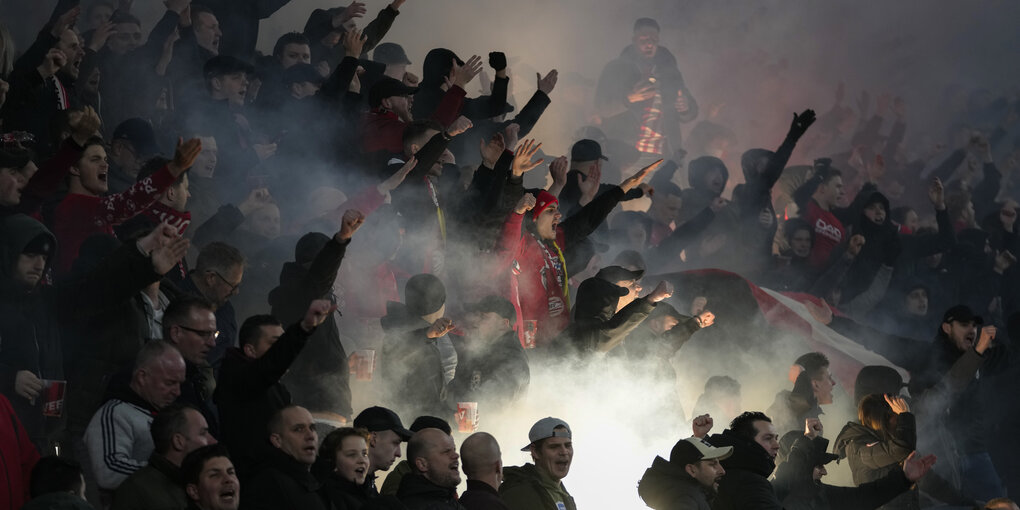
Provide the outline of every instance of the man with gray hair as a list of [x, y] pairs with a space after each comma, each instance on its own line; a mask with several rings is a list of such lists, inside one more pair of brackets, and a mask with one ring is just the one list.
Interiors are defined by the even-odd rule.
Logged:
[[234, 309], [229, 299], [237, 294], [243, 278], [246, 261], [244, 256], [237, 248], [221, 242], [213, 242], [203, 246], [197, 258], [195, 268], [182, 283], [183, 290], [198, 297], [202, 297], [214, 304], [218, 335], [214, 346], [207, 354], [207, 363], [217, 369], [227, 349], [235, 345], [238, 328]]
[[408, 461], [412, 471], [402, 479], [396, 497], [410, 510], [439, 510], [443, 509], [456, 510], [464, 510], [463, 506], [458, 503], [456, 489], [461, 480], [459, 469], [459, 458], [453, 438], [441, 430], [433, 428], [425, 428], [414, 434], [408, 442], [407, 451]]
[[499, 497], [498, 489], [503, 479], [503, 469], [499, 444], [493, 436], [485, 432], [477, 432], [465, 439], [461, 446], [460, 454], [462, 461], [462, 467], [467, 479], [467, 490], [460, 496], [460, 503], [468, 510], [511, 510]]
[[177, 403], [160, 410], [151, 425], [151, 435], [155, 449], [149, 458], [148, 464], [127, 478], [114, 493], [111, 510], [129, 510], [183, 508], [187, 506], [187, 497], [180, 483], [181, 471], [180, 467], [185, 457], [191, 452], [201, 447], [216, 443], [216, 439], [209, 433], [209, 426], [199, 410], [189, 405]]
[[142, 347], [136, 359], [130, 382], [126, 387], [111, 386], [112, 397], [94, 415], [85, 432], [85, 443], [98, 486], [105, 490], [114, 490], [130, 475], [145, 466], [155, 448], [150, 429], [154, 416], [162, 409], [173, 403], [180, 396], [180, 385], [185, 379], [185, 362], [178, 350], [172, 345], [163, 341], [151, 341]]
[[523, 466], [504, 468], [505, 482], [499, 487], [499, 495], [511, 510], [576, 510], [576, 505], [572, 497], [560, 481], [568, 475], [573, 456], [572, 431], [566, 422], [557, 418], [547, 417], [536, 422], [529, 432], [530, 443], [520, 451], [530, 451], [534, 464], [528, 463]]

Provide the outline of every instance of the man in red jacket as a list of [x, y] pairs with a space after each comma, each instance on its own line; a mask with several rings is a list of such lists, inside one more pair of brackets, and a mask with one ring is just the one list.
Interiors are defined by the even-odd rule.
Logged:
[[174, 159], [152, 175], [137, 182], [125, 192], [107, 196], [109, 166], [102, 140], [95, 138], [85, 144], [81, 157], [70, 169], [70, 182], [69, 193], [54, 211], [53, 230], [60, 246], [55, 267], [58, 274], [66, 274], [77, 257], [80, 245], [91, 235], [99, 233], [114, 234], [113, 227], [127, 220], [151, 206], [193, 163], [201, 150], [201, 140], [193, 139], [186, 142], [179, 140]]
[[[517, 310], [519, 332], [528, 321], [535, 321], [537, 326], [535, 337], [537, 346], [546, 346], [569, 324], [570, 299], [565, 255], [572, 247], [592, 233], [631, 189], [636, 187], [661, 164], [660, 160], [644, 168], [615, 188], [603, 193], [561, 223], [558, 199], [546, 191], [540, 191], [537, 197], [526, 194], [507, 218], [496, 250], [510, 259], [511, 276], [509, 298]], [[587, 179], [598, 186], [598, 179]], [[525, 222], [525, 214], [528, 210], [530, 219]]]
[[19, 509], [29, 498], [30, 472], [40, 457], [7, 398], [0, 393], [0, 470], [2, 478], [8, 483], [0, 483], [0, 508]]

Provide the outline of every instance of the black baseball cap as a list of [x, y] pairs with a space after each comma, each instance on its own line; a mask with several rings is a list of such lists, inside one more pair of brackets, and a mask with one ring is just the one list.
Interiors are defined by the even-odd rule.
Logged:
[[143, 160], [155, 155], [162, 153], [157, 143], [155, 134], [151, 125], [147, 120], [140, 118], [130, 118], [120, 123], [115, 129], [112, 135], [112, 140], [123, 140], [130, 143], [136, 155]]
[[254, 74], [255, 70], [253, 66], [241, 60], [231, 56], [223, 55], [218, 55], [206, 61], [203, 67], [203, 74], [206, 79], [239, 73]]
[[388, 430], [395, 432], [403, 441], [407, 441], [412, 435], [412, 432], [404, 428], [397, 414], [391, 410], [378, 406], [373, 406], [362, 411], [354, 420], [353, 424], [355, 428], [362, 428], [372, 432], [378, 432]]
[[578, 141], [572, 146], [571, 153], [571, 161], [581, 162], [586, 161], [605, 160], [610, 159], [603, 155], [602, 148], [598, 142], [590, 139], [583, 139]]
[[297, 63], [286, 69], [283, 74], [283, 83], [289, 85], [293, 83], [303, 83], [307, 82], [320, 84], [326, 80], [318, 71], [315, 66], [307, 63]]
[[680, 467], [703, 460], [723, 460], [730, 457], [733, 453], [733, 446], [715, 447], [703, 438], [693, 437], [681, 440], [671, 449], [669, 462], [674, 465]]
[[412, 63], [408, 58], [404, 49], [401, 45], [389, 42], [380, 44], [374, 49], [373, 56], [373, 61], [385, 64], [405, 64], [409, 65]]
[[489, 295], [474, 303], [470, 303], [465, 306], [466, 311], [471, 312], [479, 312], [483, 313], [490, 312], [496, 313], [500, 317], [508, 320], [513, 324], [516, 320], [516, 311], [512, 303], [504, 297], [493, 295]]
[[596, 277], [611, 283], [627, 280], [638, 280], [644, 275], [644, 270], [632, 270], [619, 266], [614, 265], [605, 267], [599, 270]]
[[956, 305], [946, 311], [943, 318], [943, 323], [955, 322], [973, 322], [978, 325], [983, 325], [983, 320], [981, 316], [977, 315], [966, 305]]
[[383, 77], [372, 86], [369, 92], [369, 103], [372, 108], [380, 106], [382, 100], [389, 97], [413, 95], [418, 91], [418, 87], [410, 87], [404, 84], [400, 81], [390, 77]]

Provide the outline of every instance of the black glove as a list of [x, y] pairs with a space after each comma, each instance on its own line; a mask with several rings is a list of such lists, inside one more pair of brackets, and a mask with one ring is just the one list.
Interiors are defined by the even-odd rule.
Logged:
[[812, 109], [807, 109], [798, 115], [794, 113], [794, 118], [790, 129], [789, 134], [799, 139], [815, 121], [816, 117], [815, 113]]
[[502, 52], [490, 52], [488, 62], [491, 67], [497, 72], [504, 70], [507, 66], [507, 62], [506, 55]]

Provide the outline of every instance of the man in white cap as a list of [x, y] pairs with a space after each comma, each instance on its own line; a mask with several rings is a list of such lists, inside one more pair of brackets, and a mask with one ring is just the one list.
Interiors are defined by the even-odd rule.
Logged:
[[720, 461], [731, 456], [733, 452], [733, 446], [715, 447], [700, 437], [692, 437], [678, 441], [671, 451], [669, 461], [659, 457], [655, 458], [651, 467], [647, 469], [639, 484], [638, 493], [648, 506], [657, 510], [710, 510], [710, 502], [715, 496], [719, 481], [725, 473]]
[[569, 425], [559, 418], [546, 417], [536, 422], [529, 432], [530, 443], [521, 450], [531, 453], [534, 464], [528, 463], [519, 467], [504, 467], [504, 481], [499, 490], [499, 495], [511, 510], [576, 510], [576, 504], [561, 481], [568, 474], [573, 455], [572, 434]]

